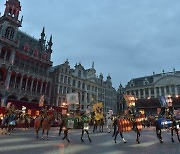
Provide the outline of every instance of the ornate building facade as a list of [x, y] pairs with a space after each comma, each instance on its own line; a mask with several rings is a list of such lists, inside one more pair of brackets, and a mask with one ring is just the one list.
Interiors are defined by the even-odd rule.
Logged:
[[101, 102], [103, 103], [104, 111], [104, 113], [107, 113], [111, 108], [116, 114], [117, 112], [117, 95], [116, 91], [112, 86], [111, 78], [109, 74], [107, 78], [104, 82], [103, 76], [101, 73], [98, 78], [96, 75], [96, 71], [94, 68], [94, 63], [93, 63], [91, 68], [87, 69], [84, 68], [80, 63], [75, 65], [75, 68], [71, 69], [69, 63], [67, 59], [63, 64], [53, 67], [52, 68], [50, 72], [52, 79], [52, 81], [51, 102], [55, 105], [60, 106], [65, 102], [66, 102], [66, 94], [69, 93], [74, 93], [74, 92], [79, 94], [80, 109], [81, 111], [85, 111], [88, 106], [92, 106], [94, 103]]
[[129, 94], [133, 95], [137, 98], [139, 99], [143, 99], [157, 98], [160, 96], [165, 96], [170, 95], [173, 97], [178, 97], [180, 94], [180, 71], [175, 71], [175, 69], [174, 68], [173, 72], [168, 72], [166, 74], [163, 70], [163, 73], [159, 74], [154, 74], [153, 72], [153, 75], [144, 77], [136, 78], [129, 81], [126, 87], [126, 93]]
[[41, 95], [45, 95], [45, 102], [50, 102], [51, 80], [49, 76], [49, 70], [52, 65], [51, 57], [52, 51], [52, 35], [49, 40], [46, 44], [45, 35], [45, 29], [43, 28], [40, 39], [39, 40], [19, 30], [21, 26], [23, 19], [19, 20], [19, 14], [21, 10], [20, 2], [17, 0], [7, 0], [5, 5], [6, 7], [4, 13], [0, 18], [0, 96], [1, 98], [5, 97], [11, 100], [18, 100], [30, 102], [38, 102]]

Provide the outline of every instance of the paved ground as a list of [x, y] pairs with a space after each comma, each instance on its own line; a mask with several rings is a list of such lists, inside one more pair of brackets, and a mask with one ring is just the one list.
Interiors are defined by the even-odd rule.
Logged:
[[171, 137], [168, 131], [163, 132], [163, 136], [164, 142], [163, 144], [159, 143], [155, 135], [155, 132], [153, 128], [143, 130], [141, 134], [141, 144], [136, 144], [135, 139], [136, 135], [135, 132], [125, 133], [124, 136], [128, 143], [123, 143], [119, 135], [115, 144], [111, 134], [107, 133], [98, 133], [100, 132], [93, 133], [90, 129], [90, 135], [93, 142], [90, 144], [85, 133], [84, 139], [85, 141], [83, 144], [80, 139], [81, 131], [79, 130], [74, 130], [70, 131], [69, 135], [70, 143], [64, 140], [61, 140], [62, 136], [59, 137], [57, 128], [52, 128], [49, 136], [50, 140], [49, 141], [45, 140], [43, 141], [41, 138], [37, 139], [35, 138], [35, 134], [33, 129], [27, 130], [23, 130], [16, 129], [13, 134], [9, 135], [0, 135], [0, 153], [5, 154], [180, 154], [180, 144], [177, 140], [176, 136], [174, 137], [176, 142], [172, 143], [171, 141]]

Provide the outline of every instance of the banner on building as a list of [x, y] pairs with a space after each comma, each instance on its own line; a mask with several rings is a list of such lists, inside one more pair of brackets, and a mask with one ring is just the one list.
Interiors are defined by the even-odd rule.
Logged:
[[135, 100], [136, 100], [134, 96], [133, 95], [129, 95], [125, 94], [123, 95], [127, 105], [127, 106], [131, 107], [129, 106], [135, 106]]
[[44, 105], [44, 95], [42, 95], [39, 101], [39, 107], [43, 107]]
[[103, 111], [103, 106], [102, 102], [98, 103], [97, 103], [93, 105], [93, 109], [95, 113], [95, 118], [96, 120], [100, 120], [104, 118]]
[[79, 104], [79, 102], [78, 93], [68, 93], [67, 95], [66, 93], [67, 105], [75, 104]]
[[167, 104], [166, 97], [164, 96], [159, 96], [159, 100], [162, 107], [167, 106]]

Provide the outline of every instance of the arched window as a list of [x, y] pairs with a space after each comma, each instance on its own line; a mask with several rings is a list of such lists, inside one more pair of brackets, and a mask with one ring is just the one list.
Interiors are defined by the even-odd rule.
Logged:
[[82, 89], [85, 89], [85, 83], [82, 84]]
[[5, 34], [5, 37], [9, 39], [13, 39], [14, 37], [15, 30], [11, 27], [7, 27]]
[[26, 43], [24, 46], [23, 50], [27, 51], [28, 53], [29, 51], [29, 45]]
[[47, 59], [47, 53], [44, 52], [42, 55], [43, 60], [44, 59]]

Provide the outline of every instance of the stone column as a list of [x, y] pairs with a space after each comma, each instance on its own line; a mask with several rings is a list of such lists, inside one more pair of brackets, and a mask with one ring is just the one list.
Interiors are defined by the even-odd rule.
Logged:
[[164, 95], [166, 96], [167, 95], [166, 86], [164, 88]]
[[145, 98], [145, 89], [143, 89], [143, 98]]
[[169, 86], [169, 92], [171, 96], [172, 94], [172, 88], [173, 87]]
[[36, 85], [35, 92], [37, 92], [38, 85], [38, 81], [37, 80]]
[[148, 97], [152, 98], [151, 97], [151, 88], [148, 88]]
[[15, 50], [13, 48], [10, 56], [10, 63], [13, 64], [14, 64], [15, 54]]
[[138, 99], [142, 98], [141, 97], [140, 94], [140, 90], [138, 90]]
[[175, 85], [175, 95], [178, 95], [177, 85]]
[[7, 52], [9, 51], [5, 51], [4, 61], [5, 59], [6, 61]]
[[21, 92], [22, 80], [23, 82], [23, 76], [21, 76], [19, 89], [20, 89]]
[[27, 89], [28, 79], [28, 77], [25, 84], [25, 91]]
[[40, 94], [42, 94], [43, 82], [41, 83]]
[[34, 80], [32, 79], [30, 90], [31, 93], [32, 91]]
[[15, 88], [16, 83], [17, 79], [17, 75], [16, 73], [15, 78], [13, 88]]
[[157, 94], [156, 87], [154, 87], [154, 97], [157, 98]]
[[8, 69], [6, 74], [5, 85], [6, 90], [10, 89], [9, 88], [9, 86], [11, 75], [11, 71]]
[[159, 87], [159, 96], [162, 96], [161, 87]]

